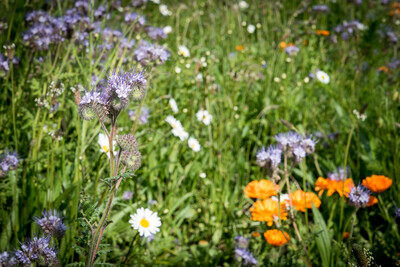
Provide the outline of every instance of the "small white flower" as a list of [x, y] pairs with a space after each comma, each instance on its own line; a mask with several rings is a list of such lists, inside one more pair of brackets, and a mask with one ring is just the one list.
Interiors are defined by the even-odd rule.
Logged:
[[316, 74], [316, 78], [321, 82], [325, 84], [328, 84], [330, 82], [330, 78], [327, 73], [326, 73], [322, 71], [317, 71]]
[[174, 116], [169, 115], [165, 120], [168, 124], [169, 123], [172, 128], [177, 128], [182, 127], [181, 122], [173, 117]]
[[186, 57], [190, 57], [190, 53], [189, 49], [186, 46], [180, 45], [178, 47], [178, 54], [183, 56]]
[[206, 125], [210, 125], [211, 122], [213, 117], [212, 116], [207, 110], [199, 110], [196, 114], [197, 119], [202, 122]]
[[157, 214], [157, 212], [153, 212], [149, 209], [139, 208], [134, 215], [130, 215], [131, 219], [129, 221], [134, 229], [139, 231], [140, 236], [144, 237], [148, 237], [155, 234], [155, 233], [159, 232], [159, 228], [161, 225], [161, 221]]
[[181, 141], [186, 140], [188, 138], [189, 134], [185, 131], [183, 127], [177, 127], [173, 129], [171, 130], [173, 131], [171, 131], [174, 136], [179, 137]]
[[239, 1], [239, 8], [243, 10], [243, 9], [247, 9], [249, 6], [249, 4], [247, 2], [243, 1]]
[[206, 178], [206, 173], [202, 173], [204, 172], [200, 173], [199, 177], [200, 175], [200, 178]]
[[177, 104], [174, 98], [170, 98], [169, 101], [170, 106], [173, 112], [176, 113], [179, 111]]
[[178, 75], [181, 71], [181, 68], [180, 68], [176, 66], [175, 69], [175, 71]]
[[152, 0], [150, 1], [156, 4], [160, 4], [160, 0]]
[[280, 82], [280, 78], [279, 77], [275, 77], [274, 80], [274, 82], [279, 83]]
[[191, 149], [196, 152], [200, 151], [201, 146], [200, 145], [197, 139], [196, 139], [192, 137], [190, 137], [188, 141], [188, 144]]
[[307, 83], [311, 80], [310, 79], [309, 77], [305, 77], [304, 80], [305, 83]]
[[195, 80], [198, 82], [202, 82], [203, 80], [203, 76], [200, 72], [196, 77]]
[[163, 29], [164, 33], [167, 34], [171, 33], [172, 31], [172, 27], [170, 26], [165, 26]]
[[250, 34], [254, 33], [254, 32], [256, 28], [254, 25], [250, 24], [249, 24], [247, 28], [247, 30]]
[[[106, 153], [108, 157], [110, 157], [109, 150], [110, 152], [109, 141], [108, 137], [104, 134], [100, 133], [99, 136], [98, 140], [98, 144], [99, 144], [101, 148], [101, 152], [102, 152]], [[113, 152], [115, 156], [115, 148], [116, 142], [114, 139], [113, 144]]]
[[162, 15], [164, 16], [168, 16], [172, 14], [171, 11], [169, 11], [167, 6], [163, 4], [159, 6], [159, 10]]

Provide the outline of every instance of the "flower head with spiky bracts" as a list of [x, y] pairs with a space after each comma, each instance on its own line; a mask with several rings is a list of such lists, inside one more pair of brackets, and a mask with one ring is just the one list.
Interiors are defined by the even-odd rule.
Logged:
[[315, 151], [315, 147], [318, 141], [317, 139], [313, 138], [313, 137], [311, 134], [310, 136], [305, 138], [300, 141], [300, 145], [305, 149], [306, 153], [313, 153]]
[[39, 225], [45, 234], [54, 237], [58, 239], [60, 239], [64, 237], [66, 231], [66, 227], [62, 220], [63, 219], [60, 215], [56, 210], [52, 210], [48, 211], [44, 210], [42, 213], [43, 217], [38, 217], [34, 218], [35, 222]]
[[136, 139], [134, 135], [130, 134], [126, 134], [128, 135], [121, 135], [117, 137], [117, 141], [122, 150], [125, 151], [132, 152], [137, 150], [138, 148], [138, 144]]
[[131, 151], [133, 152], [126, 151], [122, 151], [121, 156], [121, 160], [122, 162], [125, 166], [133, 171], [137, 170], [140, 166], [141, 162], [141, 153], [138, 151]]
[[356, 187], [353, 187], [349, 195], [349, 204], [357, 208], [364, 207], [364, 209], [367, 205], [369, 201], [369, 198], [371, 194], [371, 192], [366, 188], [360, 184]]
[[257, 152], [256, 156], [258, 165], [262, 167], [266, 167], [267, 169], [271, 169], [272, 171], [276, 169], [281, 161], [282, 151], [280, 147], [274, 146], [269, 146], [266, 150], [265, 147], [261, 147], [263, 148]]

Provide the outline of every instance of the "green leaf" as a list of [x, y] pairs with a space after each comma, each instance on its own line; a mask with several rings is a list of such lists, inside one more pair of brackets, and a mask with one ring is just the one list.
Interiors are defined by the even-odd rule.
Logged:
[[322, 264], [321, 266], [325, 267], [329, 267], [330, 265], [331, 251], [331, 242], [327, 227], [325, 222], [321, 214], [317, 208], [312, 204], [312, 209], [315, 225], [319, 228], [314, 232], [317, 245], [322, 260]]

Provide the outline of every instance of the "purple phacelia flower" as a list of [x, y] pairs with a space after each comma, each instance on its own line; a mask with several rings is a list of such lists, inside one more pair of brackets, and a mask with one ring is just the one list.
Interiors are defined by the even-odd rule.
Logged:
[[357, 208], [364, 207], [364, 209], [367, 205], [369, 201], [369, 198], [371, 194], [371, 192], [366, 188], [360, 184], [357, 186], [352, 188], [352, 189], [349, 195], [349, 205], [353, 206]]
[[[149, 114], [150, 112], [148, 108], [144, 107], [141, 110], [138, 120], [138, 121], [140, 124], [144, 124], [148, 123]], [[132, 121], [136, 120], [137, 114], [136, 116], [136, 111], [130, 110], [129, 111], [129, 116]]]
[[293, 153], [295, 157], [295, 161], [298, 163], [302, 161], [304, 157], [305, 158], [306, 157], [306, 153], [305, 149], [301, 146], [296, 146], [295, 148], [294, 146]]
[[125, 191], [123, 194], [123, 200], [131, 200], [133, 197], [133, 192], [131, 191]]
[[62, 220], [64, 220], [56, 210], [54, 210], [46, 211], [46, 210], [42, 212], [43, 217], [38, 217], [34, 218], [35, 221], [40, 227], [46, 235], [52, 236], [58, 239], [60, 239], [64, 236], [66, 231], [66, 227]]
[[318, 140], [314, 139], [311, 134], [309, 137], [307, 137], [300, 141], [300, 145], [305, 149], [306, 153], [308, 153], [309, 154], [314, 152], [315, 150], [316, 142], [317, 144]]
[[285, 51], [286, 53], [291, 56], [292, 55], [294, 55], [298, 53], [300, 49], [296, 46], [295, 45], [291, 45], [287, 47], [286, 46]]
[[125, 15], [125, 19], [124, 19], [126, 23], [134, 23], [136, 21], [135, 27], [136, 26], [144, 26], [144, 25], [146, 22], [146, 20], [144, 16], [141, 16], [136, 13], [132, 12], [134, 13], [126, 13]]
[[9, 151], [7, 150], [2, 156], [0, 162], [0, 177], [6, 175], [8, 171], [13, 170], [15, 170], [18, 166], [20, 160], [18, 154], [14, 151]]
[[316, 5], [312, 6], [312, 11], [318, 13], [328, 13], [329, 11], [329, 7], [327, 5], [321, 4], [323, 5]]
[[139, 62], [143, 65], [145, 66], [150, 64], [151, 63], [162, 64], [170, 57], [170, 53], [161, 46], [154, 44], [149, 43], [145, 41], [141, 41], [138, 47], [137, 48], [134, 52], [134, 56], [135, 60]]
[[256, 266], [258, 265], [258, 261], [257, 260], [253, 255], [253, 254], [246, 249], [240, 248], [236, 247], [238, 248], [235, 248], [235, 256], [236, 260], [241, 261], [245, 266], [249, 266], [253, 265]]
[[235, 246], [239, 248], [247, 249], [249, 244], [249, 239], [244, 237], [245, 236], [235, 236], [234, 240], [235, 242]]
[[164, 39], [168, 36], [167, 35], [162, 28], [154, 27], [153, 27], [149, 26], [151, 27], [146, 27], [146, 30], [150, 38], [154, 40], [159, 40]]

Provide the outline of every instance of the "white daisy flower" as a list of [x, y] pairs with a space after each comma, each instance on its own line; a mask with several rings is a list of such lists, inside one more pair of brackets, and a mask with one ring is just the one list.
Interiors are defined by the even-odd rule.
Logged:
[[210, 125], [211, 122], [213, 117], [212, 116], [207, 110], [199, 110], [196, 114], [197, 119], [202, 122], [206, 125]]
[[201, 174], [200, 172], [200, 176], [199, 174], [200, 178], [206, 178], [206, 173], [202, 172]]
[[[100, 133], [99, 136], [98, 140], [98, 144], [99, 144], [101, 148], [101, 152], [102, 152], [106, 153], [109, 158], [110, 156], [109, 152], [110, 150], [109, 144], [109, 140], [107, 136], [107, 135]], [[115, 150], [116, 142], [114, 139], [113, 144], [113, 152], [115, 156]]]
[[140, 236], [145, 237], [149, 237], [153, 235], [158, 232], [159, 232], [159, 228], [161, 225], [161, 221], [157, 214], [157, 212], [153, 212], [149, 209], [139, 208], [134, 215], [130, 215], [131, 219], [129, 221], [134, 229], [139, 231]]
[[169, 115], [169, 117], [168, 115], [165, 121], [170, 124], [171, 127], [175, 129], [175, 128], [179, 128], [179, 127], [183, 128], [182, 127], [181, 122], [173, 117], [174, 116]]
[[249, 6], [249, 4], [247, 2], [243, 1], [239, 1], [239, 8], [243, 10], [243, 9], [247, 9]]
[[250, 24], [249, 24], [247, 28], [247, 30], [250, 34], [254, 33], [254, 32], [256, 28], [254, 25]]
[[168, 16], [172, 14], [171, 11], [169, 11], [168, 7], [165, 5], [163, 4], [159, 6], [159, 9], [160, 13], [164, 16]]
[[175, 71], [178, 75], [181, 71], [181, 68], [177, 66], [175, 67]]
[[186, 57], [190, 57], [190, 52], [188, 48], [185, 46], [181, 45], [179, 46], [178, 47], [178, 54], [183, 56]]
[[188, 144], [191, 149], [196, 152], [200, 151], [201, 146], [200, 145], [197, 139], [196, 139], [192, 137], [190, 137], [188, 141]]
[[172, 27], [170, 26], [165, 26], [163, 29], [164, 33], [167, 34], [171, 33], [172, 31]]
[[171, 131], [174, 136], [179, 137], [181, 141], [186, 140], [188, 138], [189, 134], [185, 131], [183, 127], [177, 127], [173, 129], [171, 130], [173, 131]]
[[177, 104], [174, 98], [170, 98], [169, 101], [170, 106], [173, 112], [176, 113], [179, 111]]
[[319, 71], [316, 72], [316, 78], [321, 82], [325, 84], [328, 84], [330, 82], [330, 78], [328, 74], [324, 72], [319, 70]]

